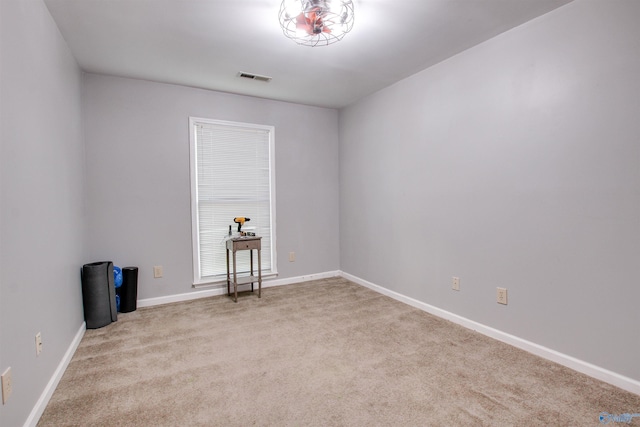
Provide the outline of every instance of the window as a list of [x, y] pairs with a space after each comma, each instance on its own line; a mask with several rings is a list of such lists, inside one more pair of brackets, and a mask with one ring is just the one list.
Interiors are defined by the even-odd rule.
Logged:
[[[262, 237], [262, 274], [276, 274], [275, 239], [275, 188], [273, 151], [274, 141], [274, 127], [190, 117], [191, 182], [192, 198], [192, 218], [194, 285], [209, 283], [226, 280], [226, 258], [225, 239], [228, 235], [230, 225], [235, 233], [238, 225], [233, 222], [233, 217], [247, 217], [251, 219], [242, 226], [243, 231], [251, 231]], [[249, 271], [249, 257], [238, 256], [238, 272]]]

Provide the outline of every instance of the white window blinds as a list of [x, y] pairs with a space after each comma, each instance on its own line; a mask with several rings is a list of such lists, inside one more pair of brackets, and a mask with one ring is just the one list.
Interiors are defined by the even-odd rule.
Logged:
[[[251, 231], [262, 238], [262, 266], [263, 274], [275, 273], [275, 254], [273, 249], [275, 240], [273, 146], [274, 127], [196, 118], [190, 118], [191, 152], [192, 217], [194, 262], [194, 283], [199, 284], [226, 280], [226, 252], [224, 241], [232, 225], [232, 231], [237, 232], [237, 225], [233, 221], [233, 217], [247, 217], [251, 219], [242, 226], [242, 231]], [[238, 271], [249, 271], [249, 256], [238, 255]]]

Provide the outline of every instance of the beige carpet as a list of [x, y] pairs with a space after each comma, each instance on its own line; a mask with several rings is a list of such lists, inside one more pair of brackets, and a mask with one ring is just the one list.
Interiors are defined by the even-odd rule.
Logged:
[[[640, 412], [640, 396], [619, 389], [428, 314], [340, 278], [265, 289], [261, 300], [251, 293], [242, 293], [237, 304], [225, 296], [141, 309], [117, 316], [119, 321], [101, 329], [88, 330], [37, 426], [482, 426], [597, 426], [599, 414], [604, 411], [614, 414]], [[631, 425], [640, 425], [640, 419], [634, 418]]]

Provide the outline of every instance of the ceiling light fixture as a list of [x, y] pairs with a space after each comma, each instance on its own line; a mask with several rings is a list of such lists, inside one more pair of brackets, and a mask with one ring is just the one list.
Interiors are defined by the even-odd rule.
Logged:
[[354, 8], [352, 0], [283, 0], [279, 11], [279, 21], [285, 36], [304, 46], [325, 46], [339, 41], [352, 29], [354, 20]]

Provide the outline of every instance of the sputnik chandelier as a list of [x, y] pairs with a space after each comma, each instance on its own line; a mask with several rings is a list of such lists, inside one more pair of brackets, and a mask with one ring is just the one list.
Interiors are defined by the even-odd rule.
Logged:
[[304, 46], [325, 46], [339, 41], [352, 29], [354, 20], [354, 8], [352, 0], [283, 0], [279, 12], [279, 21], [285, 36]]

